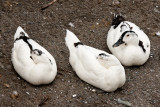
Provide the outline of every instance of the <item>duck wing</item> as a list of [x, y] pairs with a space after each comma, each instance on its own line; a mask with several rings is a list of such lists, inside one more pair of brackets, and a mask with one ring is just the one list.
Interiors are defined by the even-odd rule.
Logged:
[[28, 39], [29, 45], [30, 43], [33, 48], [34, 51], [36, 49], [42, 51], [42, 53], [44, 53], [48, 58], [51, 62], [52, 64], [56, 63], [55, 60], [51, 54], [43, 47], [33, 40], [31, 39], [29, 39], [29, 41]]
[[66, 44], [69, 49], [70, 53], [70, 60], [71, 66], [72, 64], [74, 68], [74, 65], [77, 66], [76, 63], [78, 63], [82, 65], [83, 69], [84, 69], [89, 72], [94, 72], [96, 74], [98, 73], [96, 72], [102, 70], [100, 69], [105, 69], [105, 68], [101, 66], [102, 65], [98, 62], [97, 58], [100, 53], [104, 53], [104, 51], [99, 50], [85, 45], [82, 43], [80, 41], [76, 36], [75, 34], [68, 30], [67, 31], [67, 32], [65, 40]]
[[83, 45], [85, 46], [82, 45], [80, 46], [78, 46], [77, 49], [77, 54], [78, 58], [82, 64], [84, 68], [88, 71], [91, 71], [95, 73], [93, 74], [97, 74], [97, 70], [98, 71], [100, 72], [103, 68], [104, 71], [105, 68], [101, 65], [97, 59], [97, 58], [99, 54], [100, 53], [95, 51], [96, 49], [95, 50], [90, 47]]

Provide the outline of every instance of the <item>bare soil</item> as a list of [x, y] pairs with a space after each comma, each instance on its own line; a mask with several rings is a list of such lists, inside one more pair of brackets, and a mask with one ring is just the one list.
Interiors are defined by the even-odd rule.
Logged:
[[[44, 10], [40, 10], [42, 6], [52, 1], [53, 0], [0, 0], [0, 107], [8, 107], [12, 106], [21, 107], [28, 107], [36, 106], [53, 107], [51, 106], [60, 107], [90, 106], [121, 107], [126, 106], [117, 102], [118, 98], [122, 100], [127, 101], [132, 104], [133, 107], [158, 107], [160, 104], [160, 37], [155, 36], [155, 32], [160, 31], [160, 0], [118, 0], [100, 0], [58, 0], [53, 4]], [[69, 52], [64, 42], [65, 33], [65, 29], [69, 29], [75, 33], [84, 44], [110, 52], [106, 44], [106, 37], [113, 17], [113, 13], [120, 13], [128, 20], [138, 25], [149, 36], [151, 43], [151, 54], [149, 60], [144, 65], [137, 67], [125, 67], [127, 80], [124, 86], [116, 91], [115, 92], [107, 93], [88, 84], [79, 79], [68, 62]], [[33, 39], [46, 48], [55, 58], [58, 66], [58, 73], [54, 81], [50, 85], [37, 86], [33, 86], [21, 78], [14, 69], [11, 60], [11, 50], [13, 46], [13, 40], [14, 34], [18, 26], [22, 26], [29, 35]], [[12, 96], [13, 91], [18, 91], [18, 96]], [[69, 23], [71, 23], [75, 26], [70, 26]]]

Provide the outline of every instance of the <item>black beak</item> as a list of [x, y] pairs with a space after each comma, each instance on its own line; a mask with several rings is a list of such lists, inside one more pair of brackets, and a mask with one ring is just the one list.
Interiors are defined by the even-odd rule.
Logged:
[[117, 47], [125, 42], [122, 41], [122, 40], [123, 39], [119, 39], [114, 45], [113, 43], [113, 47]]

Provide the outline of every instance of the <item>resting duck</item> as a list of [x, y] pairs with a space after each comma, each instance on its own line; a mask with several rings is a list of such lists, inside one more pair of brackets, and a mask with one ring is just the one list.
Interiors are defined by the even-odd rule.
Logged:
[[55, 60], [52, 56], [48, 51], [33, 40], [30, 38], [29, 37], [27, 33], [20, 27], [18, 27], [16, 32], [14, 36], [14, 45], [12, 49], [12, 62], [15, 69], [18, 74], [24, 79], [30, 83], [34, 85], [48, 84], [52, 82], [54, 79], [57, 73], [57, 68]]
[[118, 15], [113, 19], [112, 25], [109, 31], [108, 32], [107, 40], [107, 44], [110, 50], [113, 54], [114, 55], [118, 58], [121, 63], [126, 66], [135, 66], [142, 65], [146, 62], [149, 57], [150, 51], [150, 41], [147, 35], [137, 26], [135, 24], [125, 20], [122, 16]]
[[125, 73], [125, 71], [123, 67], [119, 61], [116, 57], [101, 50], [96, 49], [89, 46], [84, 45], [76, 36], [75, 34], [68, 30], [66, 32], [65, 42], [67, 47], [68, 47], [70, 54], [69, 61], [72, 67], [75, 71], [79, 78], [88, 83], [105, 91], [110, 92], [114, 91], [118, 88], [123, 86], [126, 80]]

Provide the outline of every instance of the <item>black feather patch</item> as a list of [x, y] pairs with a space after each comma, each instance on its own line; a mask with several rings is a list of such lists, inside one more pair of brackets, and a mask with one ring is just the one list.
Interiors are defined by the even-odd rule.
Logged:
[[32, 56], [29, 57], [33, 60]]
[[25, 36], [25, 33], [24, 32], [20, 32], [21, 35], [24, 36]]
[[37, 54], [38, 56], [42, 55], [43, 52], [42, 51], [38, 49], [34, 49], [33, 51], [37, 51], [39, 53]]
[[139, 45], [142, 49], [145, 54], [146, 50], [145, 49], [142, 41], [139, 41]]
[[83, 43], [79, 42], [73, 44], [75, 45], [73, 46], [77, 47], [79, 45], [83, 45]]
[[104, 53], [100, 53], [99, 56], [105, 56], [109, 57], [109, 55], [107, 55]]
[[134, 31], [127, 31], [123, 32], [123, 33], [120, 38], [122, 41], [126, 33], [130, 32], [135, 33]]
[[49, 60], [52, 66], [52, 62], [49, 58]]
[[121, 16], [119, 15], [115, 17], [112, 22], [112, 25], [114, 25], [114, 29], [122, 22], [126, 20]]
[[[35, 55], [41, 56], [42, 54], [46, 54], [44, 53], [40, 50], [39, 49], [35, 49], [32, 51], [37, 51], [39, 53]], [[52, 61], [48, 58], [51, 64], [52, 66]]]
[[22, 39], [23, 41], [27, 43], [31, 51], [33, 50], [32, 46], [28, 41], [28, 39], [31, 39], [29, 37], [25, 36], [24, 32], [20, 32], [21, 36], [19, 38], [15, 38], [17, 39], [13, 42], [15, 42]]

